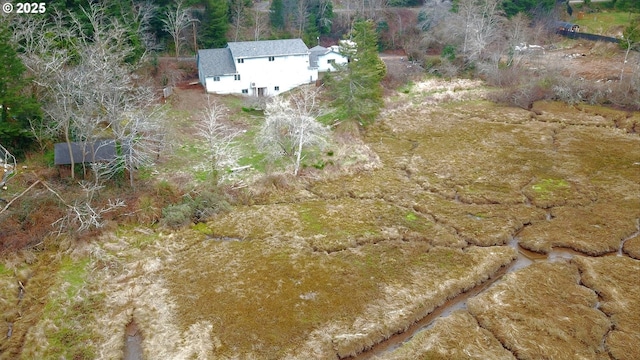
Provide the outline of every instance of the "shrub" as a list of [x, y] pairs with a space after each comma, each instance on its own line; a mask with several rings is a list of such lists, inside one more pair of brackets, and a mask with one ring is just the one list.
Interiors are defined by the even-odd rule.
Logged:
[[192, 205], [188, 203], [184, 203], [182, 204], [174, 205], [170, 205], [166, 207], [162, 210], [163, 218], [161, 223], [165, 226], [175, 229], [179, 228], [188, 224], [191, 222], [194, 211]]
[[190, 201], [193, 212], [193, 218], [194, 222], [199, 222], [205, 220], [218, 213], [228, 211], [230, 207], [230, 205], [222, 195], [216, 192], [208, 191], [204, 191], [199, 193]]

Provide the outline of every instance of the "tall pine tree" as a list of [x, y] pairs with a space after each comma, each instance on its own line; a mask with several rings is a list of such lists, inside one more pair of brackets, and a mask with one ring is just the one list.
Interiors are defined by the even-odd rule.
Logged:
[[340, 119], [358, 121], [362, 126], [373, 122], [383, 104], [382, 96], [383, 92], [381, 82], [386, 74], [386, 66], [377, 54], [378, 40], [375, 25], [372, 20], [361, 20], [354, 23], [351, 33], [351, 41], [345, 41], [342, 46], [344, 54], [351, 59], [342, 71], [330, 73], [326, 79], [326, 83], [334, 98], [333, 104], [337, 110], [337, 115]]
[[283, 30], [285, 26], [285, 20], [284, 5], [283, 0], [273, 0], [270, 7], [270, 15], [269, 15], [271, 26], [275, 29], [279, 30]]
[[202, 25], [201, 26], [201, 43], [204, 48], [218, 48], [223, 47], [227, 42], [226, 35], [229, 27], [228, 4], [227, 0], [207, 0], [205, 13]]

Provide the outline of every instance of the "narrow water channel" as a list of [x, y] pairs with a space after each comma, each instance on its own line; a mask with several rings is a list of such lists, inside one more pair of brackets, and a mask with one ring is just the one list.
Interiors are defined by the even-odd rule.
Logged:
[[136, 322], [133, 320], [125, 327], [125, 344], [123, 360], [143, 360], [142, 335], [140, 331]]
[[[399, 347], [404, 343], [411, 340], [415, 335], [432, 327], [437, 319], [449, 316], [452, 312], [462, 309], [466, 309], [468, 299], [477, 295], [488, 288], [506, 274], [519, 270], [539, 261], [551, 261], [568, 260], [577, 255], [586, 255], [572, 249], [566, 248], [553, 248], [551, 252], [547, 254], [540, 254], [523, 248], [518, 244], [518, 239], [514, 237], [509, 241], [508, 246], [515, 248], [518, 252], [518, 256], [516, 260], [483, 283], [449, 300], [422, 319], [411, 326], [404, 332], [393, 335], [388, 339], [375, 345], [371, 348], [353, 357], [348, 357], [345, 359], [356, 360], [363, 360], [389, 352]], [[625, 241], [639, 235], [640, 230], [622, 241], [619, 250], [603, 256], [625, 256], [622, 250]]]

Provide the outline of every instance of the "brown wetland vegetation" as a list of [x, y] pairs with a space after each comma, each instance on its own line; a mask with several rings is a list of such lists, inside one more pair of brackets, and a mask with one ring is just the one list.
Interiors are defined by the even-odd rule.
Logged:
[[[130, 337], [138, 335], [144, 359], [336, 359], [352, 357], [390, 359], [640, 359], [640, 237], [640, 137], [632, 131], [640, 114], [592, 107], [538, 101], [530, 110], [498, 106], [483, 99], [487, 91], [480, 82], [431, 80], [403, 93], [392, 94], [380, 119], [360, 136], [351, 136], [347, 128], [334, 145], [334, 165], [321, 170], [308, 169], [300, 179], [273, 173], [238, 192], [236, 205], [206, 221], [175, 232], [158, 227], [125, 226], [82, 244], [26, 250], [5, 257], [0, 268], [0, 310], [3, 314], [0, 359], [33, 358], [122, 359]], [[387, 350], [379, 345], [463, 293], [481, 285], [487, 288], [467, 300], [463, 308], [439, 319], [398, 346]], [[546, 260], [559, 248], [574, 252], [571, 259]], [[512, 265], [526, 253], [532, 263], [512, 272]], [[177, 97], [190, 94], [177, 89]]]

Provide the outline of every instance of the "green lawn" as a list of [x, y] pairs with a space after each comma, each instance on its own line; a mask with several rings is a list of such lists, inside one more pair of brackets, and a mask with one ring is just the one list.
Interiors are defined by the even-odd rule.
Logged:
[[[585, 12], [582, 19], [577, 19], [573, 22], [580, 26], [580, 32], [597, 34], [609, 36], [616, 36], [625, 27], [629, 24], [633, 16], [638, 16], [638, 14], [634, 14], [627, 12], [605, 11], [600, 12], [590, 13]], [[574, 11], [574, 15], [578, 14]]]

